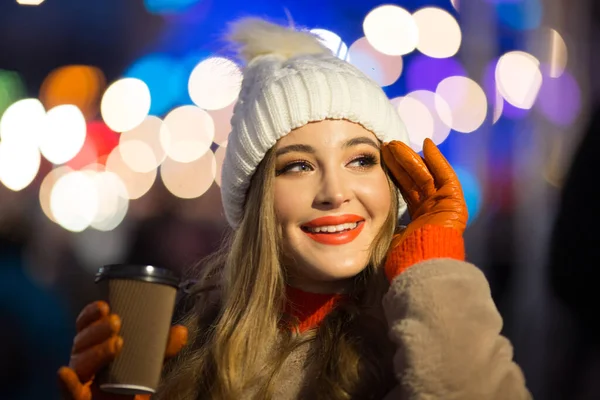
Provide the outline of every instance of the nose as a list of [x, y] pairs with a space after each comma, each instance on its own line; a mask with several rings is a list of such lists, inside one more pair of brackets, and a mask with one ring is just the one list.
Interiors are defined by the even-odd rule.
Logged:
[[319, 189], [315, 197], [314, 207], [321, 210], [331, 210], [340, 208], [344, 204], [350, 201], [352, 197], [352, 192], [347, 179], [341, 171], [329, 170], [323, 173], [321, 179]]

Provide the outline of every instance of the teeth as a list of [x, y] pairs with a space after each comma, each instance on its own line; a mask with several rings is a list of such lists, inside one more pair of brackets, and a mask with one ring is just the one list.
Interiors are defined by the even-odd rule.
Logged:
[[324, 226], [312, 228], [307, 228], [308, 232], [319, 233], [323, 232], [330, 233], [340, 232], [342, 231], [355, 229], [357, 227], [358, 223], [354, 222], [356, 223], [349, 223], [332, 226]]

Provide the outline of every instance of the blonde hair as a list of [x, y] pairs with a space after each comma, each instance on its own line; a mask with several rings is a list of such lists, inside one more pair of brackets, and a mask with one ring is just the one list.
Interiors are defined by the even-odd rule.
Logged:
[[[381, 310], [381, 299], [388, 285], [381, 269], [392, 237], [396, 228], [398, 199], [393, 183], [389, 180], [392, 206], [384, 226], [372, 244], [370, 265], [355, 278], [349, 300], [334, 310], [315, 331], [302, 335], [281, 328], [284, 319], [285, 291], [285, 272], [281, 265], [280, 237], [274, 209], [273, 184], [275, 177], [275, 156], [272, 148], [258, 167], [252, 180], [246, 200], [244, 217], [239, 227], [226, 242], [222, 249], [204, 264], [204, 276], [192, 291], [195, 306], [184, 318], [183, 322], [188, 328], [191, 341], [178, 356], [166, 365], [162, 383], [157, 394], [158, 399], [182, 399], [189, 400], [201, 398], [230, 400], [246, 397], [249, 389], [260, 399], [272, 398], [277, 374], [284, 361], [294, 348], [308, 341], [313, 342], [309, 356], [318, 373], [311, 385], [315, 390], [311, 397], [324, 399], [381, 398], [394, 382], [392, 363], [393, 349], [387, 338], [387, 326]], [[276, 341], [282, 345], [273, 348]]]

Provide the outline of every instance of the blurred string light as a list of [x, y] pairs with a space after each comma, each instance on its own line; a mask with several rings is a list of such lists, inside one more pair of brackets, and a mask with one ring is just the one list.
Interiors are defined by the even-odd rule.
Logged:
[[161, 115], [165, 113], [181, 99], [181, 95], [185, 92], [188, 78], [181, 62], [165, 54], [151, 54], [141, 58], [137, 61], [125, 72], [124, 76], [130, 78], [136, 78], [142, 81], [148, 86], [151, 99], [152, 99], [149, 113], [155, 115]]
[[461, 45], [462, 37], [460, 26], [454, 17], [446, 11], [435, 7], [427, 7], [419, 10], [413, 14], [413, 18], [418, 28], [418, 40], [417, 49], [424, 54], [434, 58], [446, 58], [454, 56], [458, 51]]
[[145, 173], [151, 172], [157, 168], [165, 158], [167, 153], [161, 142], [161, 130], [163, 122], [161, 119], [155, 116], [147, 116], [140, 125], [129, 131], [123, 132], [120, 136], [119, 149], [123, 160], [133, 171]]
[[115, 173], [121, 180], [125, 186], [128, 199], [132, 200], [140, 198], [148, 192], [155, 182], [157, 174], [156, 168], [151, 171], [143, 173], [132, 170], [122, 158], [119, 146], [117, 146], [109, 155], [106, 162], [106, 170]]
[[516, 107], [524, 109], [530, 109], [533, 105], [538, 95], [542, 82], [542, 74], [540, 70], [540, 63], [535, 57], [528, 53], [520, 51], [512, 51], [501, 56], [497, 63], [495, 75], [496, 84], [500, 93], [505, 100]]
[[47, 110], [60, 105], [70, 104], [78, 107], [87, 119], [93, 119], [97, 116], [101, 96], [106, 88], [106, 79], [101, 70], [95, 67], [82, 65], [71, 65], [58, 68], [52, 71], [44, 80], [40, 89], [40, 99]]
[[439, 82], [446, 78], [453, 76], [466, 76], [467, 74], [465, 69], [459, 61], [454, 58], [438, 59], [420, 54], [413, 56], [407, 66], [405, 74], [406, 87], [408, 91], [424, 90], [435, 91]]
[[543, 16], [543, 7], [540, 0], [487, 0], [490, 2], [496, 3], [495, 6], [499, 22], [506, 27], [517, 30], [532, 30], [539, 27]]
[[214, 122], [208, 112], [196, 106], [189, 105], [179, 107], [171, 111], [165, 118], [161, 127], [160, 138], [163, 147], [171, 159], [182, 163], [191, 162], [200, 158], [209, 150], [214, 138], [215, 130]]
[[84, 116], [76, 106], [72, 105], [60, 105], [48, 111], [46, 117], [46, 126], [42, 135], [40, 135], [40, 149], [43, 156], [49, 161], [55, 164], [61, 164], [67, 162], [76, 156], [83, 146], [86, 136], [86, 124]]
[[438, 145], [444, 142], [450, 133], [453, 119], [452, 112], [449, 105], [444, 98], [437, 93], [425, 90], [418, 90], [410, 93], [406, 96], [419, 101], [422, 104], [427, 107], [431, 114], [433, 124], [432, 128], [433, 128], [431, 135], [418, 137], [417, 142], [421, 146], [426, 137], [430, 138]]
[[25, 85], [21, 77], [17, 72], [4, 70], [0, 69], [0, 118], [4, 112], [11, 104], [24, 97], [26, 93]]
[[188, 83], [188, 89], [191, 99], [197, 106], [207, 110], [212, 110], [224, 108], [237, 99], [241, 88], [242, 76], [240, 68], [232, 61], [228, 59], [220, 57], [209, 57], [198, 64], [191, 73]]
[[310, 32], [318, 36], [319, 39], [324, 46], [331, 50], [334, 55], [340, 59], [348, 61], [348, 46], [342, 40], [340, 36], [333, 32], [325, 29], [311, 29]]
[[89, 171], [88, 173], [94, 184], [98, 198], [98, 208], [90, 224], [92, 228], [102, 231], [111, 231], [121, 224], [127, 214], [129, 202], [126, 187], [118, 175], [108, 171]]
[[[442, 121], [456, 131], [463, 133], [469, 133], [478, 129], [483, 123], [487, 114], [487, 98], [482, 88], [473, 80], [469, 78], [461, 76], [454, 76], [444, 79], [438, 86], [435, 92], [439, 95], [439, 99], [443, 99], [445, 104], [436, 98], [436, 108]], [[450, 113], [446, 113], [446, 103], [449, 107]]]
[[152, 13], [159, 14], [164, 14], [181, 13], [186, 11], [195, 5], [201, 2], [203, 0], [144, 0], [144, 4], [147, 10]]
[[431, 110], [417, 98], [410, 97], [408, 95], [398, 100], [397, 110], [406, 128], [408, 135], [411, 148], [417, 152], [422, 150], [422, 141], [426, 138], [430, 138], [433, 136], [434, 128], [434, 121]]
[[168, 190], [174, 195], [180, 198], [188, 199], [200, 197], [209, 189], [215, 179], [217, 167], [216, 163], [215, 154], [211, 151], [206, 151], [203, 156], [191, 162], [184, 163], [178, 162], [168, 157], [163, 163], [160, 169], [161, 177], [163, 183]]
[[122, 132], [130, 130], [134, 128], [141, 123], [149, 113], [151, 104], [151, 97], [149, 88], [144, 82], [136, 78], [123, 78], [112, 83], [108, 88], [104, 94], [101, 103], [101, 113], [104, 121], [114, 132]]
[[452, 5], [456, 11], [460, 11], [460, 0], [450, 0], [450, 1]]
[[418, 27], [412, 15], [404, 9], [395, 5], [383, 5], [374, 9], [368, 13], [363, 22], [363, 31], [365, 36], [371, 45], [378, 51], [385, 54], [393, 56], [401, 56], [412, 52], [418, 46], [419, 34]]
[[384, 54], [376, 50], [364, 36], [353, 43], [350, 47], [348, 54], [351, 63], [381, 86], [383, 87], [391, 85], [396, 82], [402, 73], [403, 67], [403, 60], [401, 56], [392, 56]]

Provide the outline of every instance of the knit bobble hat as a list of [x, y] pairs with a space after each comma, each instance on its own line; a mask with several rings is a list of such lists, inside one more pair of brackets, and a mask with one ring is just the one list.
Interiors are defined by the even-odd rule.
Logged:
[[[232, 24], [229, 37], [246, 63], [240, 93], [231, 122], [232, 130], [229, 137], [222, 169], [221, 191], [226, 219], [235, 230], [243, 218], [245, 200], [252, 176], [268, 150], [274, 146], [278, 140], [292, 131], [309, 123], [329, 119], [343, 119], [360, 124], [383, 142], [398, 140], [408, 143], [407, 132], [396, 111], [379, 85], [349, 63], [336, 57], [312, 33], [284, 27], [256, 18], [246, 18]], [[406, 211], [406, 205], [400, 196], [400, 213]]]

